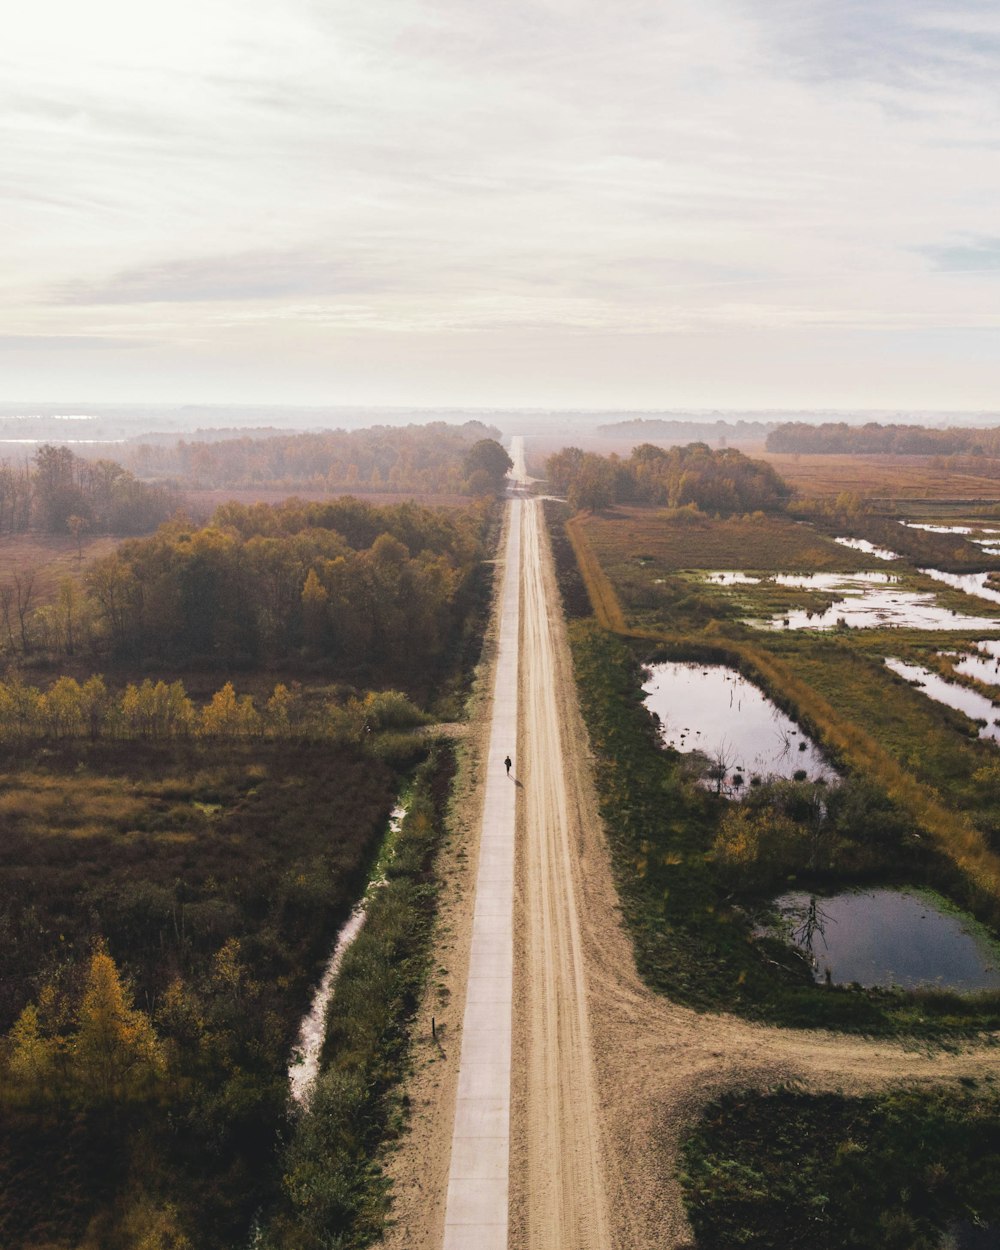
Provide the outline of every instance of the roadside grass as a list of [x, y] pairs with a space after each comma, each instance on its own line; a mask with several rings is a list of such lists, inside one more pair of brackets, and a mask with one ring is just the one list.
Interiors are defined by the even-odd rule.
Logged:
[[711, 1105], [683, 1145], [681, 1179], [689, 1216], [699, 1245], [724, 1250], [941, 1250], [945, 1234], [961, 1221], [969, 1229], [1000, 1223], [1000, 1096], [993, 1084], [975, 1089], [973, 1081], [933, 1090], [904, 1088], [876, 1097], [849, 1099], [837, 1094], [811, 1095], [788, 1087], [771, 1093], [730, 1092]]
[[335, 1245], [341, 1250], [367, 1246], [380, 1238], [390, 1211], [389, 1185], [378, 1164], [379, 1151], [401, 1131], [408, 1111], [400, 1084], [408, 1065], [408, 1032], [430, 965], [430, 947], [438, 888], [432, 869], [443, 828], [444, 810], [455, 762], [450, 744], [441, 743], [415, 774], [385, 886], [373, 895], [364, 928], [345, 958], [328, 1014], [322, 1067], [308, 1107], [296, 1114], [282, 1158], [282, 1197], [257, 1245], [263, 1250], [321, 1250]]

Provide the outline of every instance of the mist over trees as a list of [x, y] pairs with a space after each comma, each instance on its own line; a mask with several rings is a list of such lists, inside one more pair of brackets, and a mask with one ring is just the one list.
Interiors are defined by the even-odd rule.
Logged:
[[628, 459], [583, 452], [580, 448], [566, 448], [547, 459], [547, 474], [553, 490], [565, 495], [573, 508], [598, 510], [618, 504], [645, 503], [677, 507], [692, 505], [700, 510], [725, 515], [757, 511], [769, 512], [782, 509], [793, 492], [769, 464], [749, 458], [735, 449], [711, 450], [704, 442], [666, 449], [647, 443], [635, 448]]
[[334, 430], [210, 441], [180, 440], [173, 444], [147, 443], [122, 448], [122, 455], [130, 469], [143, 478], [169, 478], [191, 488], [210, 489], [263, 486], [323, 489], [341, 492], [405, 490], [411, 492], [445, 494], [466, 492], [469, 473], [464, 464], [466, 455], [478, 441], [499, 439], [499, 431], [476, 420], [457, 425], [439, 422], [401, 427], [379, 426], [354, 430]]
[[27, 466], [0, 462], [0, 534], [22, 533], [32, 529], [52, 534], [139, 534], [151, 532], [178, 507], [178, 496], [170, 486], [146, 484], [115, 461], [83, 459], [64, 446], [44, 445], [37, 450]]
[[935, 429], [917, 425], [882, 424], [873, 422], [858, 426], [841, 422], [817, 424], [790, 422], [778, 426], [767, 435], [766, 447], [769, 452], [782, 453], [841, 454], [969, 455], [994, 457], [1000, 455], [1000, 428], [959, 428]]

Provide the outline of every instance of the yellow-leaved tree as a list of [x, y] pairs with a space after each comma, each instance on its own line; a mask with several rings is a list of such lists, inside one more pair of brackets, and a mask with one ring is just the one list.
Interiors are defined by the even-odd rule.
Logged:
[[262, 727], [261, 718], [254, 705], [251, 696], [238, 697], [231, 682], [227, 682], [221, 690], [217, 691], [210, 702], [202, 711], [201, 732], [209, 736], [232, 737], [255, 736], [260, 734]]
[[73, 1042], [73, 1055], [81, 1092], [88, 1101], [103, 1102], [146, 1091], [164, 1071], [164, 1055], [149, 1017], [133, 1005], [131, 994], [123, 984], [114, 960], [105, 949], [97, 949], [91, 957], [84, 993], [78, 1012], [76, 1035]]

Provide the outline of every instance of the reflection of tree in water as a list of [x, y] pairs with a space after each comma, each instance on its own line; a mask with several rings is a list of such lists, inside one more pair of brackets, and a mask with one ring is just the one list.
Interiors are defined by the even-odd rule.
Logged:
[[835, 919], [823, 910], [817, 897], [812, 895], [806, 903], [791, 905], [784, 911], [791, 925], [790, 929], [792, 941], [808, 954], [813, 965], [818, 966], [816, 947], [817, 936], [822, 943], [824, 950], [828, 950], [825, 934], [825, 926], [830, 923], [836, 923]]

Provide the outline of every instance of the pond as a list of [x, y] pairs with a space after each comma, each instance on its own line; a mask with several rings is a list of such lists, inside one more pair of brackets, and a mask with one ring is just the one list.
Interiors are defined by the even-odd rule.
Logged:
[[920, 687], [929, 698], [962, 712], [973, 720], [987, 722], [979, 731], [979, 738], [1000, 739], [1000, 726], [995, 721], [1000, 718], [1000, 711], [989, 698], [975, 691], [945, 679], [938, 674], [919, 666], [889, 656], [885, 661], [886, 666], [909, 682]]
[[[761, 690], [739, 673], [724, 666], [671, 662], [651, 666], [643, 686], [645, 707], [659, 718], [661, 737], [666, 744], [682, 752], [701, 752], [711, 764], [724, 770], [726, 793], [738, 790], [755, 776], [791, 778], [802, 770], [809, 779], [835, 780], [836, 775], [817, 748], [789, 717], [775, 706]], [[734, 776], [742, 777], [743, 783], [731, 784]], [[715, 780], [707, 779], [705, 784], [716, 785]]]
[[966, 993], [1000, 989], [1000, 949], [971, 918], [945, 909], [947, 904], [930, 893], [884, 888], [852, 891], [825, 898], [802, 892], [787, 893], [776, 900], [789, 940], [809, 957], [817, 982], [909, 989], [932, 987]]

